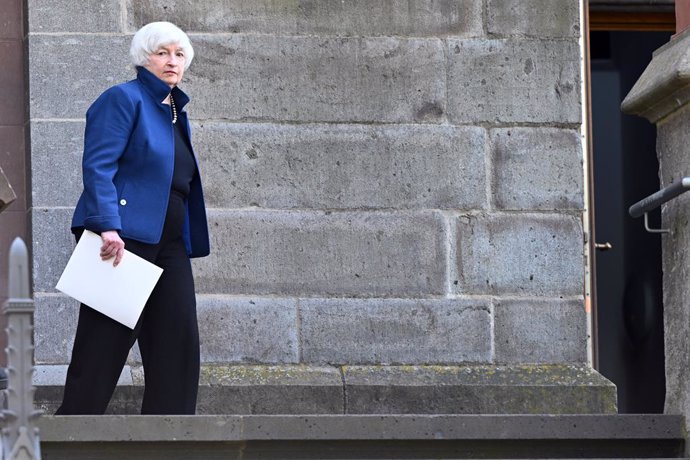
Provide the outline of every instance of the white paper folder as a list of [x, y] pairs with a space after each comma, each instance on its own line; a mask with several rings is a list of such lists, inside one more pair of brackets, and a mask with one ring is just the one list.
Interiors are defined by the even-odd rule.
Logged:
[[56, 286], [60, 291], [134, 330], [134, 328], [152, 291], [161, 275], [163, 269], [126, 250], [118, 267], [113, 267], [113, 259], [105, 261], [100, 259], [101, 237], [85, 229]]

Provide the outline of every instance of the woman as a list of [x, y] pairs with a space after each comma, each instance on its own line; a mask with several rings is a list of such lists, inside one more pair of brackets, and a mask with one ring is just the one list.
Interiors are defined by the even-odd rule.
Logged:
[[126, 249], [163, 268], [163, 272], [147, 303], [135, 329], [131, 330], [85, 305], [81, 305], [71, 362], [68, 369], [63, 402], [56, 414], [104, 414], [133, 342], [138, 339], [145, 375], [145, 389], [141, 414], [195, 414], [199, 374], [199, 345], [193, 277], [189, 258], [205, 256], [209, 254], [209, 238], [202, 189], [196, 162], [191, 145], [188, 119], [183, 109], [190, 98], [177, 87], [193, 58], [194, 52], [187, 35], [172, 23], [154, 22], [142, 27], [133, 37], [130, 52], [137, 74], [137, 79], [107, 89], [87, 111], [83, 163], [83, 192], [77, 204], [72, 223], [72, 231], [79, 237], [84, 229], [99, 233], [102, 239], [100, 257], [118, 266]]

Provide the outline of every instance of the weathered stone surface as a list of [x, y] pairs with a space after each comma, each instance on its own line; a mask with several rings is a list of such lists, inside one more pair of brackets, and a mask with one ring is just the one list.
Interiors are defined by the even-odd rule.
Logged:
[[340, 372], [337, 368], [304, 366], [204, 366], [201, 373], [198, 406], [198, 413], [211, 414], [233, 413], [248, 414], [266, 414], [295, 413], [299, 414], [336, 413], [343, 413], [343, 387]]
[[87, 109], [96, 98], [110, 86], [135, 78], [135, 73], [130, 63], [129, 52], [131, 36], [63, 35], [32, 35], [30, 39], [29, 52], [30, 108], [32, 119], [55, 118], [66, 118], [83, 119]]
[[471, 209], [484, 208], [486, 200], [484, 150], [486, 136], [483, 128], [418, 125], [379, 126], [341, 125], [225, 124], [200, 122], [194, 126], [194, 145], [201, 162], [207, 206], [237, 208], [251, 206], [274, 208], [418, 208]]
[[358, 363], [386, 364], [391, 363], [418, 364], [472, 362], [487, 362], [491, 360], [491, 318], [487, 300], [468, 299], [418, 300], [390, 299], [384, 300], [324, 299], [300, 299], [302, 353], [303, 361], [307, 363], [353, 364]]
[[[670, 229], [671, 233], [663, 236], [661, 240], [662, 248], [663, 287], [666, 396], [665, 401], [665, 412], [683, 414], [688, 418], [690, 414], [690, 338], [690, 253], [690, 220], [688, 214], [690, 203], [690, 194], [686, 193], [670, 201], [662, 207], [662, 227]], [[660, 186], [665, 187], [681, 179], [688, 174], [688, 155], [687, 150], [690, 140], [687, 124], [690, 120], [690, 108], [686, 103], [681, 109], [664, 118], [658, 123], [657, 148], [659, 159]]]
[[[197, 406], [197, 414], [339, 414], [344, 413], [342, 376], [339, 369], [331, 367], [289, 366], [224, 366], [202, 365]], [[143, 369], [139, 366], [124, 366], [130, 375], [121, 376], [121, 381], [128, 383], [118, 385], [108, 407], [107, 414], [139, 414], [143, 395]], [[62, 399], [64, 375], [62, 379], [53, 378], [38, 385], [35, 399], [37, 407], [51, 414], [55, 412]], [[53, 370], [54, 375], [60, 371]]]
[[32, 176], [32, 195], [33, 205], [39, 207], [62, 206], [75, 206], [82, 189], [81, 161], [83, 148], [83, 142], [84, 122], [31, 122]]
[[574, 452], [584, 458], [609, 458], [613, 453], [619, 458], [678, 458], [686, 441], [682, 416], [654, 414], [536, 415], [344, 415], [335, 415], [277, 415], [159, 416], [126, 417], [121, 416], [43, 417], [37, 421], [41, 434], [41, 451], [45, 458], [56, 459], [97, 458], [101, 460], [186, 460], [191, 458], [240, 460], [273, 458], [288, 459], [333, 459], [345, 456], [351, 459], [411, 458], [570, 458]]
[[[70, 360], [79, 311], [79, 303], [75, 300], [61, 294], [46, 294], [36, 293], [35, 298], [34, 327], [34, 359], [37, 364], [67, 364]], [[62, 378], [64, 385], [64, 374]]]
[[[34, 342], [35, 346], [34, 359], [36, 363], [47, 369], [53, 368], [58, 369], [60, 364], [66, 364], [70, 362], [72, 349], [78, 320], [80, 306], [79, 302], [63, 294], [59, 293], [35, 293], [34, 331]], [[127, 362], [140, 364], [141, 360], [136, 343], [130, 354]], [[123, 380], [120, 384], [131, 384], [131, 377], [128, 373], [127, 380]], [[44, 386], [50, 383], [39, 383]], [[61, 381], [64, 383], [64, 374]], [[56, 371], [51, 371], [52, 375]]]
[[377, 413], [404, 414], [445, 413], [517, 414], [616, 413], [616, 387], [588, 366], [535, 366], [347, 366], [343, 368], [347, 414]]
[[34, 293], [57, 292], [54, 288], [67, 263], [75, 245], [75, 240], [70, 230], [71, 219], [73, 210], [66, 208], [58, 208], [54, 209], [33, 207], [31, 217], [32, 227], [33, 285]]
[[446, 258], [443, 216], [432, 212], [406, 213], [341, 213], [319, 212], [253, 211], [228, 211], [216, 210], [210, 214], [211, 242], [212, 251], [210, 256], [196, 261], [195, 268], [198, 292], [209, 293], [269, 294], [355, 296], [403, 296], [420, 297], [444, 293], [445, 275], [445, 264], [437, 262]]
[[48, 2], [40, 0], [28, 0], [28, 24], [30, 33], [90, 32], [119, 32], [121, 28], [121, 8], [119, 0], [87, 0], [76, 2], [69, 0], [52, 0]]
[[215, 363], [230, 363], [253, 362], [272, 364], [276, 363], [297, 363], [299, 360], [296, 300], [290, 299], [229, 297], [215, 296], [197, 296], [197, 305], [202, 362]]
[[686, 30], [675, 36], [672, 41], [655, 51], [652, 60], [623, 101], [621, 108], [625, 113], [637, 115], [647, 118], [651, 123], [656, 123], [668, 115], [681, 108], [686, 107], [690, 100], [690, 58], [688, 45], [690, 45], [690, 30]]
[[[37, 365], [36, 364], [32, 380], [33, 386], [60, 386], [64, 385], [68, 368], [67, 364], [61, 365]], [[129, 365], [125, 365], [118, 380], [117, 385], [121, 386], [133, 384], [131, 369]]]
[[[505, 414], [497, 415], [344, 415], [287, 415], [277, 416], [255, 415], [189, 416], [147, 416], [135, 417], [113, 416], [43, 417], [38, 420], [43, 442], [52, 443], [86, 442], [99, 446], [98, 442], [124, 445], [135, 442], [169, 442], [168, 449], [185, 442], [200, 446], [209, 441], [228, 443], [235, 441], [323, 441], [350, 440], [363, 444], [373, 440], [388, 440], [409, 447], [403, 440], [438, 440], [440, 446], [451, 440], [489, 441], [492, 448], [502, 441], [519, 440], [528, 442], [533, 448], [533, 455], [544, 454], [542, 442], [573, 440], [583, 444], [593, 441], [617, 440], [619, 446], [632, 439], [646, 439], [658, 444], [671, 440], [683, 441], [685, 437], [682, 415], [645, 414], [637, 415], [626, 414], [528, 415]], [[373, 455], [390, 452], [374, 449]], [[515, 445], [504, 445], [503, 448], [514, 449]], [[515, 454], [515, 451], [506, 450], [505, 454]], [[611, 452], [605, 447], [599, 452]], [[670, 456], [678, 452], [669, 449]], [[245, 452], [244, 444], [237, 447]]]
[[[196, 58], [186, 77], [190, 84], [184, 86], [195, 100], [190, 111], [192, 117], [235, 120], [362, 121], [409, 121], [430, 122], [442, 120], [445, 112], [445, 60], [441, 41], [433, 39], [359, 38], [275, 37], [263, 35], [195, 36]], [[32, 36], [30, 58], [31, 111], [33, 118], [81, 118], [94, 99], [108, 87], [135, 77], [128, 58], [129, 36], [70, 35], [66, 36]]]
[[505, 128], [491, 131], [492, 184], [494, 204], [498, 209], [537, 210], [582, 209], [583, 205], [583, 170], [580, 137], [577, 131], [548, 128]]
[[487, 31], [494, 36], [517, 36], [542, 37], [547, 38], [576, 37], [580, 36], [579, 15], [579, 3], [568, 0], [487, 0]]
[[194, 100], [190, 113], [193, 118], [204, 119], [279, 121], [438, 122], [445, 118], [445, 60], [442, 41], [435, 39], [285, 37], [261, 35], [195, 36], [196, 57], [187, 74], [189, 83], [185, 86]]
[[[615, 413], [616, 390], [614, 385], [586, 365], [478, 366], [348, 366], [343, 368], [312, 366], [210, 366], [202, 366], [198, 404], [198, 414], [448, 414], [452, 413], [517, 414]], [[131, 371], [133, 385], [118, 385], [107, 413], [138, 414], [141, 402], [143, 378], [142, 368], [134, 366]], [[39, 407], [52, 414], [63, 396], [61, 384], [48, 383], [37, 388], [36, 398]]]
[[585, 363], [587, 359], [586, 350], [587, 332], [584, 299], [569, 300], [551, 299], [546, 300], [536, 299], [497, 299], [494, 310], [495, 358], [498, 363], [561, 363], [576, 362]]
[[564, 295], [582, 295], [584, 268], [582, 227], [579, 218], [565, 215], [531, 214], [498, 214], [494, 215], [476, 215], [462, 216], [457, 219], [457, 240], [456, 259], [458, 292], [475, 294]]
[[448, 44], [449, 74], [448, 81], [448, 111], [450, 120], [457, 123], [490, 122], [578, 123], [581, 119], [579, 49], [577, 41], [573, 40], [459, 40], [449, 39]]
[[367, 0], [358, 0], [345, 2], [335, 1], [301, 0], [289, 2], [276, 2], [272, 0], [255, 0], [251, 2], [240, 0], [214, 0], [201, 3], [176, 0], [127, 0], [129, 31], [134, 31], [149, 21], [170, 20], [187, 32], [256, 33], [286, 35], [341, 35], [348, 36], [411, 35], [416, 37], [429, 35], [482, 36], [482, 2], [478, 0], [389, 0], [372, 2]]

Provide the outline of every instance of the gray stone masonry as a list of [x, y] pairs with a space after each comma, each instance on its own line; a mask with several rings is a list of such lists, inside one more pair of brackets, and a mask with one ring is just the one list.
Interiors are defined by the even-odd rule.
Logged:
[[581, 299], [567, 300], [516, 299], [502, 299], [496, 302], [494, 309], [495, 361], [505, 363], [534, 362], [547, 363], [582, 362], [586, 359], [586, 314], [581, 305]]
[[194, 125], [195, 144], [206, 173], [204, 182], [207, 203], [213, 207], [239, 208], [249, 206], [264, 208], [361, 209], [402, 209], [406, 208], [473, 209], [486, 207], [486, 192], [484, 158], [485, 132], [483, 128], [409, 124], [392, 126], [339, 124], [289, 125], [258, 123], [239, 124], [204, 122]]
[[223, 249], [213, 251], [211, 255], [196, 262], [197, 291], [203, 293], [284, 295], [374, 297], [421, 297], [445, 294], [446, 266], [441, 261], [445, 260], [446, 254], [444, 218], [438, 212], [403, 213], [274, 211], [249, 210], [245, 211], [219, 211], [211, 213], [209, 220], [212, 231], [211, 247]]
[[302, 0], [287, 2], [276, 2], [272, 0], [255, 0], [251, 2], [240, 0], [217, 0], [205, 1], [201, 4], [188, 2], [159, 0], [127, 0], [129, 30], [135, 30], [142, 24], [159, 20], [168, 20], [176, 23], [185, 30], [208, 33], [255, 33], [285, 35], [394, 36], [441, 36], [448, 35], [468, 37], [482, 35], [482, 0], [386, 0], [373, 2], [368, 0], [351, 0], [346, 3], [315, 0]]
[[583, 209], [583, 185], [582, 164], [583, 158], [579, 133], [575, 130], [568, 130], [549, 128], [504, 128], [491, 130], [491, 159], [493, 167], [492, 182], [494, 205], [497, 209], [512, 210], [541, 209], [547, 211], [552, 210]]
[[[585, 287], [583, 150], [581, 132], [580, 9], [568, 0], [331, 0], [257, 1], [111, 0], [81, 2], [28, 0], [31, 159], [33, 284], [36, 300], [35, 339], [41, 404], [50, 412], [59, 400], [78, 315], [78, 305], [54, 288], [75, 244], [69, 221], [82, 187], [80, 173], [85, 111], [104, 89], [135, 77], [127, 55], [133, 33], [150, 20], [171, 20], [189, 33], [196, 55], [180, 86], [193, 98], [188, 109], [207, 204], [212, 254], [194, 262], [203, 373], [199, 402], [200, 413], [466, 412], [614, 412], [615, 391], [589, 367]], [[110, 411], [136, 413], [144, 381], [137, 347], [133, 348]], [[501, 374], [500, 382], [482, 379]]]
[[579, 3], [569, 0], [487, 0], [487, 31], [494, 36], [511, 36], [569, 38], [580, 36], [579, 11]]
[[[202, 366], [198, 403], [198, 414], [467, 414], [612, 413], [616, 411], [616, 387], [586, 365], [521, 365], [395, 366], [385, 365], [363, 366], [288, 365], [208, 365]], [[131, 383], [118, 386], [108, 410], [111, 414], [138, 414], [143, 392], [143, 373], [140, 365], [133, 365], [121, 379], [124, 384], [131, 377]], [[36, 394], [36, 405], [48, 413], [54, 413], [60, 401], [66, 368], [62, 366], [49, 371], [53, 366], [38, 366], [41, 377]]]
[[[682, 178], [690, 175], [688, 152], [687, 148], [690, 138], [687, 127], [690, 120], [690, 54], [690, 32], [686, 31], [655, 52], [651, 62], [624, 101], [623, 108], [627, 112], [643, 116], [657, 125], [657, 149], [661, 187], [665, 187]], [[687, 418], [690, 414], [690, 315], [690, 252], [689, 197], [686, 193], [662, 206], [662, 226], [672, 231], [662, 237], [662, 247], [665, 357], [666, 375], [666, 392], [665, 413], [682, 414]]]
[[349, 299], [306, 299], [299, 302], [302, 336], [301, 351], [303, 361], [307, 362], [344, 364], [353, 363], [410, 363], [491, 362], [491, 313], [488, 301], [484, 299], [421, 300], [397, 299], [373, 300]]
[[46, 417], [41, 419], [40, 428], [45, 435], [43, 446], [44, 458], [67, 460], [82, 458], [149, 460], [197, 459], [341, 459], [345, 457], [350, 459], [509, 458], [612, 458], [678, 458], [684, 442], [683, 418], [678, 416], [648, 415], [540, 415], [536, 416], [504, 415], [451, 415], [427, 416], [418, 414], [381, 416], [354, 415], [298, 416], [241, 416], [231, 415], [198, 417], [134, 416], [127, 417], [115, 416]]
[[581, 221], [576, 217], [552, 214], [524, 214], [471, 215], [461, 216], [457, 219], [457, 288], [460, 293], [476, 293], [496, 295], [578, 295], [582, 293], [583, 241]]
[[451, 122], [458, 123], [579, 123], [581, 118], [581, 104], [578, 42], [574, 40], [512, 39], [496, 39], [447, 40], [448, 70], [448, 115]]

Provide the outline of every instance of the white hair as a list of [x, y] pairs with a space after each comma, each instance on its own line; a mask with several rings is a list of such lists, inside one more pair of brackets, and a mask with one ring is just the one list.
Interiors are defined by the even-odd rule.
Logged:
[[149, 56], [161, 47], [172, 44], [179, 45], [183, 50], [185, 57], [185, 71], [190, 65], [194, 56], [194, 51], [188, 36], [179, 28], [175, 25], [169, 22], [152, 22], [141, 27], [135, 34], [132, 40], [130, 51], [132, 62], [135, 66], [145, 66], [149, 60]]

